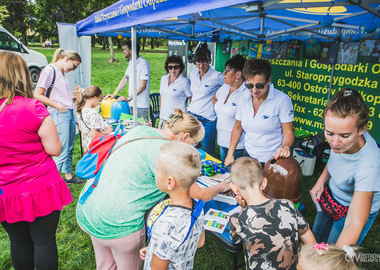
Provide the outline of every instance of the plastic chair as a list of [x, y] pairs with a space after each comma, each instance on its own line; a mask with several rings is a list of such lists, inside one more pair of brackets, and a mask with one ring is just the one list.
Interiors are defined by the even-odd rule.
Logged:
[[153, 93], [151, 94], [150, 95], [150, 100], [151, 104], [150, 107], [150, 116], [152, 124], [152, 128], [156, 126], [156, 121], [159, 117], [160, 113], [160, 94], [158, 93]]

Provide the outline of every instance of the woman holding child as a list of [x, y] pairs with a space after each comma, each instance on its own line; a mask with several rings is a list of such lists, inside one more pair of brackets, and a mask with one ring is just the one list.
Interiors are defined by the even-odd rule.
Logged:
[[[98, 185], [83, 204], [77, 203], [77, 220], [82, 229], [90, 235], [94, 247], [97, 266], [98, 269], [112, 269], [116, 267], [120, 269], [141, 269], [143, 263], [139, 257], [139, 251], [145, 244], [144, 216], [147, 211], [166, 195], [158, 189], [155, 180], [154, 169], [161, 146], [168, 140], [185, 142], [191, 145], [195, 144], [202, 140], [204, 135], [204, 129], [202, 125], [193, 115], [178, 110], [167, 121], [165, 129], [156, 129], [144, 126], [133, 129], [121, 138], [118, 143], [137, 138], [154, 136], [154, 139], [147, 139], [134, 141], [122, 146], [109, 157], [102, 171]], [[190, 191], [190, 197], [197, 199], [209, 200], [220, 192], [228, 190], [228, 183], [222, 183], [213, 187], [200, 189], [197, 184], [192, 185]], [[88, 181], [83, 190], [81, 196], [92, 183]]]
[[232, 131], [230, 143], [225, 163], [226, 165], [230, 165], [234, 160], [234, 153], [241, 136], [245, 131], [245, 148], [249, 155], [257, 159], [260, 163], [265, 164], [270, 158], [286, 157], [290, 157], [290, 148], [294, 142], [293, 121], [293, 108], [291, 100], [288, 96], [275, 88], [271, 82], [271, 65], [266, 59], [251, 59], [246, 61], [243, 70], [243, 74], [246, 80], [245, 86], [249, 90], [243, 96], [240, 103], [238, 105], [235, 124]]
[[337, 203], [349, 209], [342, 209], [347, 215], [335, 221], [332, 217], [323, 212], [318, 212], [314, 222], [313, 232], [318, 242], [336, 243], [339, 247], [346, 245], [360, 245], [373, 223], [378, 213], [380, 206], [380, 185], [378, 181], [380, 173], [380, 150], [376, 142], [366, 130], [369, 117], [368, 109], [358, 91], [351, 89], [341, 89], [324, 110], [325, 136], [332, 150], [327, 164], [317, 182], [310, 192], [313, 199], [319, 201], [322, 194], [326, 194], [324, 190], [328, 187], [333, 198]]

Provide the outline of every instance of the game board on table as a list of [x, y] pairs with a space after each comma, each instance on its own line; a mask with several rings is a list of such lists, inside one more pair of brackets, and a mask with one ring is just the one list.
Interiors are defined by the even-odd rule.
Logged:
[[[202, 168], [201, 175], [197, 181], [200, 187], [209, 187], [217, 184], [222, 181], [229, 181], [230, 178], [229, 167], [224, 166], [224, 164], [219, 160], [213, 157], [202, 150], [198, 149], [200, 153], [202, 161]], [[227, 203], [232, 205], [236, 205], [237, 203], [235, 199], [236, 194], [232, 190], [228, 190], [230, 191], [219, 193], [214, 199], [215, 201], [219, 201]]]

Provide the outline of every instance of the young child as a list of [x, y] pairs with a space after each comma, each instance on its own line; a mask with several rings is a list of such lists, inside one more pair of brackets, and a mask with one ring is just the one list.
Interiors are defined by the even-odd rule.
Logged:
[[256, 160], [250, 157], [241, 157], [234, 162], [231, 168], [231, 188], [235, 193], [240, 195], [247, 204], [240, 213], [236, 213], [231, 216], [229, 224], [230, 228], [230, 234], [232, 241], [237, 242], [243, 241], [243, 248], [245, 256], [246, 269], [296, 269], [297, 261], [297, 255], [299, 251], [299, 238], [305, 244], [315, 244], [315, 239], [309, 228], [308, 224], [296, 208], [293, 203], [287, 200], [268, 199], [263, 195], [262, 190], [267, 186], [267, 179], [263, 177], [261, 164]]
[[[203, 207], [204, 203], [200, 199], [197, 203], [189, 197], [189, 192], [191, 185], [195, 182], [201, 171], [201, 161], [199, 153], [196, 149], [188, 144], [180, 142], [168, 142], [161, 147], [161, 151], [158, 157], [155, 170], [155, 179], [158, 188], [170, 196], [170, 205], [157, 219], [151, 229], [151, 237], [149, 246], [140, 250], [140, 256], [144, 263], [144, 269], [193, 269], [193, 264], [194, 258], [197, 248], [203, 246], [205, 239], [204, 229], [203, 224], [204, 220]], [[191, 228], [192, 219], [196, 220], [192, 227]], [[198, 212], [198, 218], [193, 214]]]
[[310, 269], [317, 270], [355, 270], [359, 269], [358, 267], [357, 252], [358, 248], [344, 245], [342, 249], [336, 246], [322, 243], [313, 246], [311, 245], [306, 245], [301, 248], [300, 255], [297, 268], [299, 270], [306, 270]]
[[112, 127], [107, 125], [101, 115], [97, 112], [95, 108], [103, 97], [103, 92], [99, 87], [95, 86], [90, 86], [76, 95], [77, 99], [76, 109], [77, 111], [77, 116], [79, 127], [81, 131], [82, 141], [82, 146], [85, 151], [87, 150], [90, 143], [94, 136], [99, 133], [104, 134], [108, 134], [112, 132]]

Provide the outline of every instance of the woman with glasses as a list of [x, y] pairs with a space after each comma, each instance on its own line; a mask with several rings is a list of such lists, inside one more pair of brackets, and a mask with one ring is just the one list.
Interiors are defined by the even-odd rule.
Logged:
[[[214, 107], [217, 118], [217, 131], [218, 137], [217, 141], [220, 148], [220, 157], [221, 161], [224, 161], [227, 155], [232, 131], [235, 123], [235, 118], [237, 110], [237, 106], [242, 95], [247, 92], [244, 82], [243, 71], [244, 64], [246, 59], [239, 54], [234, 56], [226, 62], [223, 74], [225, 83], [219, 88], [213, 99]], [[234, 160], [244, 155], [244, 132], [241, 136], [234, 152]]]
[[293, 121], [293, 106], [290, 97], [275, 88], [271, 82], [271, 65], [266, 59], [252, 59], [246, 61], [243, 70], [243, 74], [246, 80], [246, 87], [249, 91], [244, 94], [240, 103], [239, 103], [236, 115], [236, 121], [232, 131], [228, 153], [225, 162], [226, 166], [230, 164], [234, 161], [234, 152], [243, 132], [245, 132], [245, 148], [249, 155], [255, 158], [263, 165], [271, 158], [290, 157], [290, 148], [294, 142]]
[[165, 63], [165, 69], [168, 74], [163, 76], [161, 79], [160, 88], [160, 120], [159, 127], [160, 129], [164, 128], [164, 125], [169, 118], [169, 115], [173, 114], [177, 108], [186, 111], [186, 103], [187, 99], [191, 99], [190, 81], [182, 75], [184, 68], [184, 64], [182, 60], [181, 56], [172, 55], [168, 57]]
[[188, 111], [194, 115], [203, 125], [205, 129], [205, 136], [202, 142], [202, 149], [212, 156], [214, 155], [215, 142], [216, 136], [216, 116], [213, 104], [212, 99], [216, 92], [224, 83], [224, 75], [210, 67], [211, 59], [211, 52], [208, 50], [206, 42], [197, 49], [194, 57], [197, 68], [191, 72], [190, 76], [192, 97], [191, 102], [188, 107]]
[[[74, 113], [74, 106], [75, 98], [69, 82], [65, 75], [67, 73], [76, 69], [81, 64], [81, 57], [77, 52], [70, 50], [64, 50], [59, 48], [54, 52], [52, 63], [42, 70], [34, 92], [34, 97], [44, 103], [50, 113], [58, 130], [59, 136], [62, 143], [62, 151], [60, 155], [54, 159], [55, 162], [59, 171], [65, 174], [65, 179], [66, 183], [73, 183], [78, 184], [86, 182], [73, 176], [72, 169], [72, 157], [74, 146], [76, 125]], [[50, 93], [47, 91], [52, 84], [53, 86]]]

